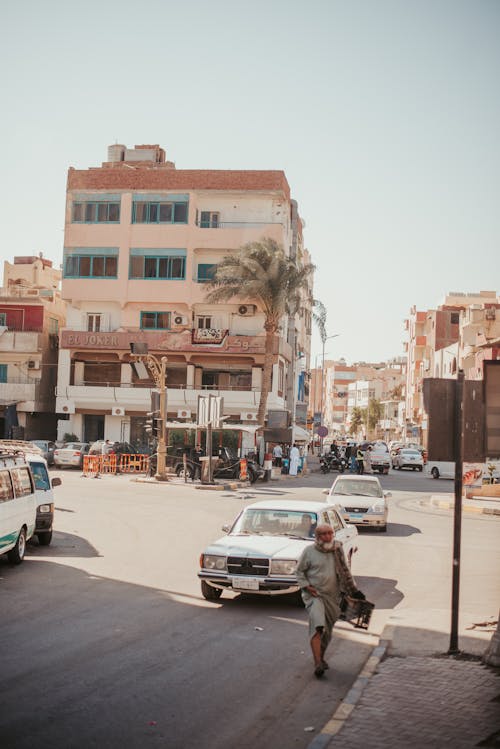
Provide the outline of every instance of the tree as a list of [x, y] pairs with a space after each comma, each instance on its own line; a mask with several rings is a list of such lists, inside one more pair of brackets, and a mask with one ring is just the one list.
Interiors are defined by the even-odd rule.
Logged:
[[383, 408], [381, 402], [377, 399], [373, 398], [369, 400], [367, 411], [367, 415], [365, 423], [366, 427], [369, 432], [373, 432], [375, 429], [379, 420], [380, 420], [383, 414]]
[[237, 253], [224, 256], [217, 265], [206, 296], [206, 301], [211, 304], [230, 300], [232, 298], [256, 300], [263, 309], [265, 316], [264, 328], [266, 335], [262, 386], [257, 418], [259, 424], [264, 425], [268, 395], [271, 389], [272, 368], [275, 360], [274, 346], [276, 333], [279, 331], [281, 320], [285, 314], [294, 315], [307, 303], [311, 303], [309, 287], [309, 280], [315, 268], [312, 264], [298, 265], [294, 260], [285, 255], [283, 248], [273, 239], [266, 237], [261, 240], [244, 245]]
[[353, 435], [357, 435], [365, 421], [363, 413], [363, 409], [358, 407], [354, 407], [351, 414], [350, 426], [350, 430]]

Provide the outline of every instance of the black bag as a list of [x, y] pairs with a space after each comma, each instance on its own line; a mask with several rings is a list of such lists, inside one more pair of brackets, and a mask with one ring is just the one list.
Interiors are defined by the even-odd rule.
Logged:
[[369, 624], [375, 605], [367, 600], [357, 599], [347, 595], [341, 592], [340, 607], [341, 613], [339, 618], [350, 623], [356, 628], [368, 629]]

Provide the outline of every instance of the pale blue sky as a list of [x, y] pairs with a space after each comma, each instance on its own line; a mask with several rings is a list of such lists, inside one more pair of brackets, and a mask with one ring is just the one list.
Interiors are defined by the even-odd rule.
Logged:
[[[62, 260], [64, 198], [67, 167], [99, 166], [110, 143], [160, 143], [179, 168], [284, 169], [306, 225], [305, 242], [318, 268], [314, 293], [328, 308], [328, 333], [343, 334], [326, 346], [332, 357], [344, 356], [348, 361], [383, 359], [402, 354], [403, 321], [413, 303], [422, 309], [436, 306], [448, 291], [500, 290], [500, 43], [500, 0], [337, 0], [171, 1], [138, 3], [88, 0], [83, 4], [29, 1], [6, 6], [2, 13], [3, 39], [0, 54], [3, 84], [1, 214], [0, 260], [40, 251], [58, 263]], [[322, 349], [314, 336], [314, 354]]]

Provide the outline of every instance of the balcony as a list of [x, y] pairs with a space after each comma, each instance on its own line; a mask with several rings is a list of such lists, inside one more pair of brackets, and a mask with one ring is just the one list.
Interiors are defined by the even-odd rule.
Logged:
[[41, 331], [37, 330], [29, 331], [16, 331], [9, 328], [0, 334], [0, 352], [19, 353], [29, 354], [40, 353], [42, 349]]
[[212, 220], [203, 221], [199, 220], [196, 222], [196, 226], [203, 229], [262, 229], [262, 227], [266, 227], [276, 225], [284, 228], [284, 224], [281, 222], [274, 222], [270, 221], [264, 222], [230, 221], [222, 221], [211, 219]]
[[24, 403], [31, 404], [29, 409], [34, 410], [36, 401], [38, 397], [38, 393], [39, 387], [38, 383], [25, 381], [11, 381], [4, 383], [0, 383], [0, 403]]
[[[108, 411], [117, 406], [124, 408], [125, 412], [148, 412], [151, 407], [151, 386], [116, 385], [101, 383], [100, 384], [74, 385], [56, 388], [56, 409], [58, 413], [68, 411], [68, 404], [71, 404], [71, 409], [100, 409]], [[224, 410], [226, 414], [237, 415], [244, 411], [253, 412], [257, 411], [261, 391], [237, 388], [220, 390], [209, 387], [198, 389], [188, 389], [184, 386], [167, 388], [168, 414], [174, 414], [179, 410], [190, 410], [192, 414], [196, 414], [199, 395], [213, 394], [224, 398]], [[284, 408], [284, 399], [271, 392], [268, 398], [267, 407], [280, 409]]]

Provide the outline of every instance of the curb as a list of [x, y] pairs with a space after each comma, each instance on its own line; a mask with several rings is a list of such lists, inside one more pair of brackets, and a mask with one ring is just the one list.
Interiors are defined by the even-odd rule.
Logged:
[[[340, 732], [360, 699], [367, 684], [376, 671], [380, 663], [385, 657], [391, 641], [393, 625], [386, 625], [382, 637], [372, 651], [353, 685], [331, 718], [325, 725], [322, 730], [309, 744], [307, 749], [324, 749], [329, 746]], [[387, 637], [383, 636], [387, 631]]]
[[[462, 503], [462, 512], [469, 512], [478, 514], [493, 515], [500, 516], [500, 508], [469, 505]], [[454, 509], [454, 501], [444, 501], [431, 496], [430, 501], [425, 500], [421, 500], [420, 503], [423, 506], [430, 504], [431, 506], [439, 509], [452, 510]]]

